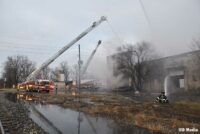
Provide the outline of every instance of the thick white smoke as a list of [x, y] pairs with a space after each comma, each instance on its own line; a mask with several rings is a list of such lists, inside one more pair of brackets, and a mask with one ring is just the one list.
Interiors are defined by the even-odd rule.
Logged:
[[[112, 63], [107, 63], [107, 57], [117, 52], [116, 50], [119, 46], [123, 45], [116, 40], [112, 40], [110, 41], [106, 41], [102, 43], [102, 44], [97, 51], [88, 69], [87, 73], [91, 74], [97, 78], [105, 88], [116, 88], [114, 87], [118, 86], [119, 81], [122, 81], [122, 76], [116, 76], [118, 77], [113, 76], [113, 67], [110, 67], [114, 64]], [[111, 60], [110, 60], [109, 62], [115, 62]]]

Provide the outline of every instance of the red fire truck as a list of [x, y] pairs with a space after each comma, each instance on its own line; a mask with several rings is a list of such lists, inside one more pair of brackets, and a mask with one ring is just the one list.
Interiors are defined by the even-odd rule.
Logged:
[[42, 91], [49, 92], [50, 92], [54, 90], [54, 82], [49, 80], [37, 80], [35, 81], [28, 81], [18, 84], [17, 90], [21, 90], [22, 88], [22, 90], [31, 91], [44, 92]]

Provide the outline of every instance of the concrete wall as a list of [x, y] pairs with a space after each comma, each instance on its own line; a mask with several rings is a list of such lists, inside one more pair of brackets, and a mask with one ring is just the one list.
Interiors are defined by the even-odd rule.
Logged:
[[[193, 51], [195, 52], [191, 52], [173, 56], [158, 59], [150, 61], [149, 60], [146, 64], [148, 65], [149, 71], [148, 77], [144, 80], [144, 90], [148, 92], [157, 92], [166, 91], [170, 93], [181, 92], [187, 91], [194, 92], [200, 92], [200, 51]], [[109, 60], [108, 59], [108, 64], [111, 69], [111, 71], [113, 75], [116, 70], [116, 63], [114, 63], [114, 61], [110, 62], [112, 58], [113, 61], [115, 56], [111, 56]], [[108, 81], [112, 81], [111, 76]], [[118, 80], [118, 85], [120, 85], [120, 80]]]
[[[151, 63], [149, 64], [153, 64], [151, 69], [149, 70], [153, 72], [157, 71], [159, 72], [161, 77], [156, 78], [158, 74], [155, 75], [152, 73], [150, 77], [145, 82], [145, 90], [148, 91], [154, 92], [161, 91], [165, 91], [169, 92], [170, 93], [180, 92], [187, 91], [196, 91], [200, 89], [200, 72], [199, 74], [200, 68], [199, 63], [200, 59], [198, 59], [198, 55], [200, 55], [200, 51], [196, 51], [194, 52], [186, 53], [174, 56], [172, 56], [155, 60], [154, 61], [150, 61]], [[168, 81], [168, 87], [166, 91], [166, 89], [166, 81]], [[148, 89], [150, 86], [150, 90]], [[156, 70], [153, 69], [156, 68]], [[162, 70], [162, 71], [158, 71], [160, 70]], [[179, 84], [178, 86], [176, 85]], [[184, 88], [183, 86], [184, 83]]]

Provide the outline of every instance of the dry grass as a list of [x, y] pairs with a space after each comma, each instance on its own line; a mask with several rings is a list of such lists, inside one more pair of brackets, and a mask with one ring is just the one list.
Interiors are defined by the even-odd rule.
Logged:
[[[177, 132], [178, 127], [191, 127], [200, 128], [199, 125], [185, 120], [179, 120], [180, 117], [173, 116], [173, 117], [169, 118], [170, 114], [170, 113], [177, 112], [181, 111], [181, 112], [193, 114], [200, 113], [200, 104], [191, 102], [181, 102], [170, 105], [164, 106], [166, 105], [159, 105], [156, 107], [152, 106], [155, 104], [151, 103], [144, 103], [140, 105], [137, 105], [132, 102], [125, 102], [122, 97], [118, 98], [114, 96], [106, 95], [102, 95], [94, 94], [96, 95], [84, 94], [80, 94], [76, 96], [69, 95], [59, 96], [61, 95], [56, 96], [52, 96], [63, 100], [62, 97], [66, 98], [62, 104], [63, 107], [66, 107], [75, 109], [79, 108], [84, 112], [94, 116], [102, 116], [111, 118], [117, 121], [123, 122], [123, 123], [127, 122], [135, 126], [139, 126], [153, 131], [157, 131], [165, 133], [172, 133]], [[93, 102], [96, 104], [93, 106], [86, 105], [82, 104], [79, 105], [75, 103], [72, 103], [76, 97], [81, 98], [88, 98]], [[168, 115], [167, 117], [163, 115]], [[171, 132], [168, 131], [173, 131]]]
[[0, 88], [0, 92], [16, 92], [18, 90], [11, 88], [2, 88], [1, 90]]
[[199, 114], [200, 112], [200, 103], [195, 102], [191, 102], [187, 101], [189, 102], [183, 101], [179, 102], [177, 102], [174, 106], [174, 107], [176, 110], [181, 109], [183, 110], [181, 111], [186, 111], [187, 112], [188, 110], [189, 113], [193, 112], [193, 114]]
[[200, 124], [196, 123], [193, 123], [176, 119], [164, 118], [159, 118], [155, 116], [149, 116], [143, 113], [140, 113], [136, 115], [134, 121], [135, 119], [134, 125], [141, 126], [148, 129], [153, 131], [157, 131], [165, 133], [177, 133], [178, 128], [200, 128]]
[[[179, 102], [174, 104], [166, 105], [158, 105], [150, 102], [146, 103], [137, 104], [132, 101], [125, 99], [121, 97], [109, 94], [91, 94], [87, 93], [74, 95], [70, 93], [66, 94], [57, 94], [59, 95], [51, 94], [34, 94], [40, 101], [45, 101], [51, 104], [58, 104], [65, 108], [70, 108], [76, 110], [78, 109], [84, 112], [94, 116], [99, 116], [108, 117], [114, 120], [123, 124], [127, 123], [132, 125], [141, 127], [146, 128], [150, 130], [157, 131], [165, 133], [172, 133], [177, 132], [177, 128], [190, 127], [200, 128], [200, 124], [190, 122], [184, 118], [180, 118], [180, 116], [177, 116], [176, 113], [180, 113], [184, 116], [192, 115], [197, 116], [200, 112], [200, 104], [192, 102]], [[83, 101], [77, 101], [77, 98], [81, 100], [86, 98], [95, 104], [91, 104]], [[191, 116], [187, 117], [190, 118]]]

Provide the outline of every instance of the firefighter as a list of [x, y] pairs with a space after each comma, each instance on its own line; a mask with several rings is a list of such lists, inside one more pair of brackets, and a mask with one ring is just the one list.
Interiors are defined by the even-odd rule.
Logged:
[[168, 103], [169, 102], [166, 95], [165, 96], [165, 92], [161, 92], [161, 94], [156, 98], [156, 102], [163, 103]]

